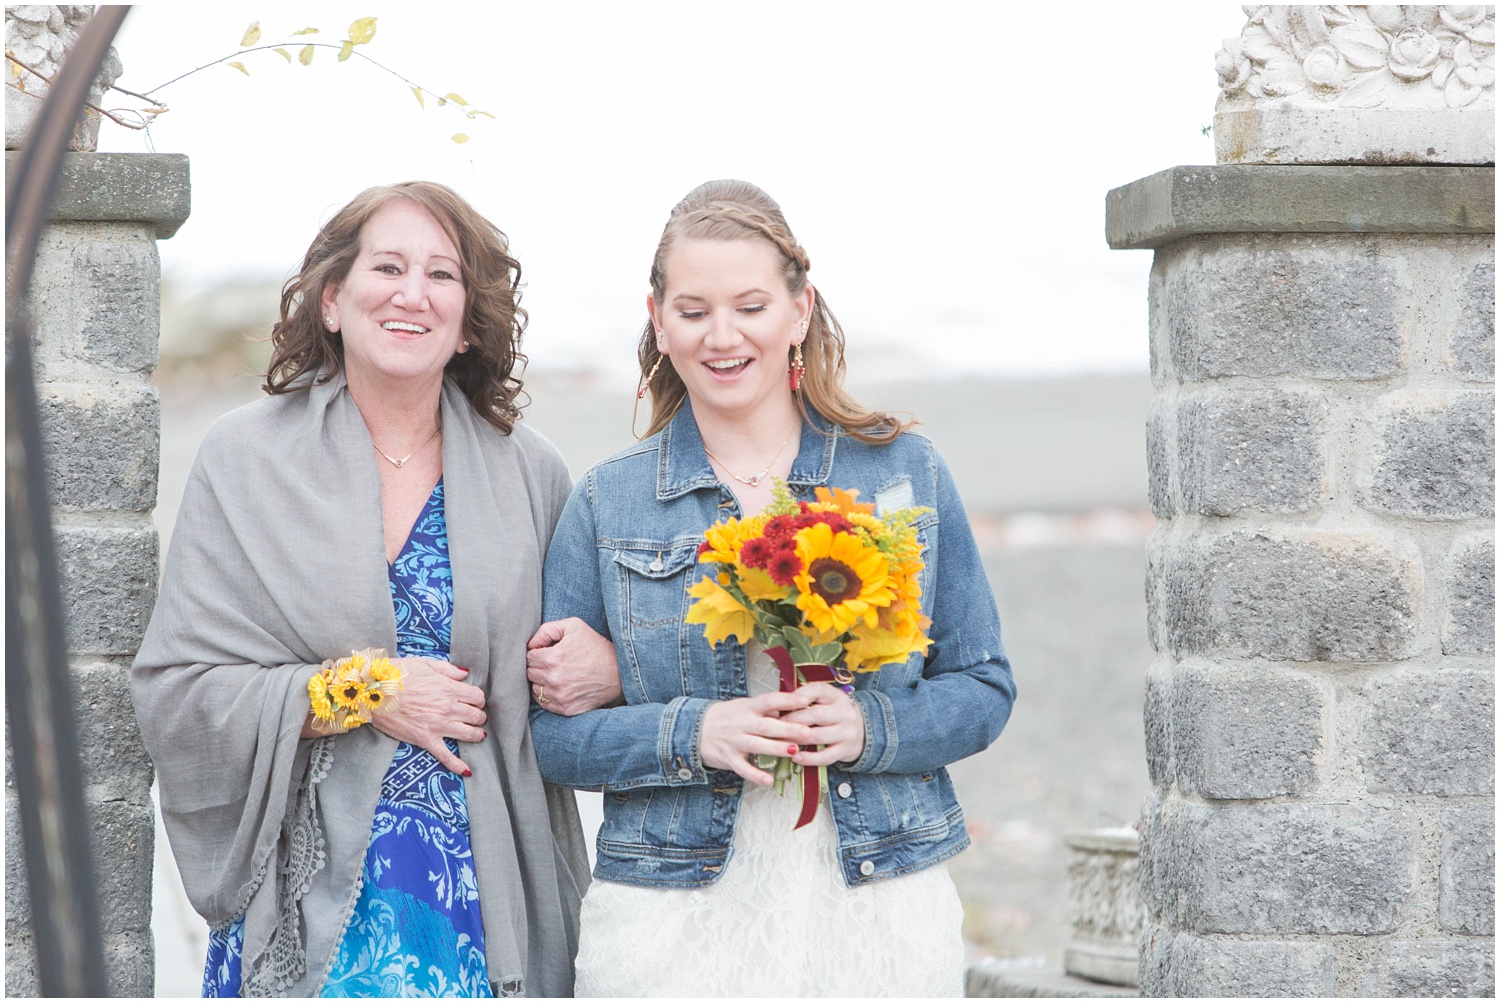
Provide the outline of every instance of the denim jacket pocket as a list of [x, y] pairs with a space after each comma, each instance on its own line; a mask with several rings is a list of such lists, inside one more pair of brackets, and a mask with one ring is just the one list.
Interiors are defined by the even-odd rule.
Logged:
[[623, 650], [636, 686], [634, 695], [627, 688], [626, 697], [632, 702], [666, 702], [679, 695], [699, 695], [687, 683], [682, 640], [690, 599], [686, 590], [694, 582], [699, 537], [654, 543], [633, 540], [613, 547], [613, 556], [623, 616]]

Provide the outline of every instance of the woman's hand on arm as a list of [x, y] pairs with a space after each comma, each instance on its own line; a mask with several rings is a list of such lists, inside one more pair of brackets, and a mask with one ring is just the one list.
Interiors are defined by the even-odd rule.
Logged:
[[574, 716], [594, 709], [620, 704], [623, 694], [614, 644], [577, 616], [543, 623], [528, 642], [527, 675], [539, 704], [546, 710], [564, 716]]
[[824, 766], [839, 762], [852, 763], [858, 760], [864, 751], [866, 730], [863, 712], [850, 696], [841, 689], [823, 681], [801, 686], [793, 695], [802, 695], [807, 701], [806, 707], [787, 715], [785, 721], [807, 727], [811, 735], [802, 745], [823, 746], [822, 750], [808, 749], [800, 751], [792, 758], [801, 766]]
[[[463, 776], [469, 776], [471, 772], [467, 764], [450, 750], [443, 739], [451, 737], [460, 742], [477, 743], [485, 738], [487, 718], [483, 690], [465, 682], [469, 672], [446, 661], [419, 657], [404, 657], [390, 660], [402, 669], [402, 689], [395, 701], [376, 715], [369, 724], [387, 735], [430, 752], [447, 768]], [[313, 729], [311, 715], [301, 731], [304, 738], [318, 737], [324, 733]]]
[[699, 751], [703, 763], [706, 767], [731, 770], [747, 780], [767, 787], [774, 781], [771, 774], [754, 766], [748, 758], [754, 754], [788, 756], [789, 748], [810, 742], [813, 729], [791, 720], [793, 712], [803, 711], [808, 705], [808, 695], [799, 690], [795, 693], [768, 693], [753, 697], [713, 702], [703, 714]]

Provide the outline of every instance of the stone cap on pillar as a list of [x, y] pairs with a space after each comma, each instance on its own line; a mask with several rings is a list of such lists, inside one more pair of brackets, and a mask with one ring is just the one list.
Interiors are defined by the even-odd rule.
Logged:
[[1249, 233], [1403, 233], [1481, 234], [1495, 232], [1495, 169], [1491, 167], [1436, 167], [1221, 165], [1174, 167], [1110, 191], [1106, 197], [1106, 240], [1112, 249], [1155, 248], [1184, 237], [1206, 234]]
[[1247, 22], [1239, 37], [1226, 40], [1215, 61], [1221, 91], [1213, 126], [1217, 162], [1221, 164], [1495, 164], [1495, 7], [1488, 6], [1434, 5], [1376, 6], [1317, 5], [1246, 6]]
[[[157, 239], [171, 238], [190, 214], [190, 194], [189, 158], [184, 154], [110, 153], [103, 154], [75, 152], [64, 155], [50, 220], [73, 222], [136, 222], [153, 224]], [[14, 169], [18, 151], [6, 151], [6, 175]]]

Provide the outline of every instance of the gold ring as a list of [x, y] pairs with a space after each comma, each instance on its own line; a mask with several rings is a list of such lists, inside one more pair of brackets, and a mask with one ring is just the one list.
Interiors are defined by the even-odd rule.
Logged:
[[545, 688], [541, 685], [537, 685], [534, 691], [538, 705], [545, 706], [548, 701], [545, 692]]

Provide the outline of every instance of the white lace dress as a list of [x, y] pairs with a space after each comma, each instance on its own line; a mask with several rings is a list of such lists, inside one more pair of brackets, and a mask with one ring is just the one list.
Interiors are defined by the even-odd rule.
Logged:
[[[659, 889], [595, 880], [584, 898], [576, 983], [577, 996], [760, 997], [917, 997], [962, 996], [964, 952], [961, 935], [962, 908], [945, 864], [849, 889], [840, 872], [836, 833], [825, 801], [812, 824], [793, 830], [801, 805], [794, 785], [781, 797], [772, 789], [746, 784], [730, 860], [717, 883], [697, 889]], [[750, 648], [750, 693], [776, 689], [776, 667], [756, 644]]]

